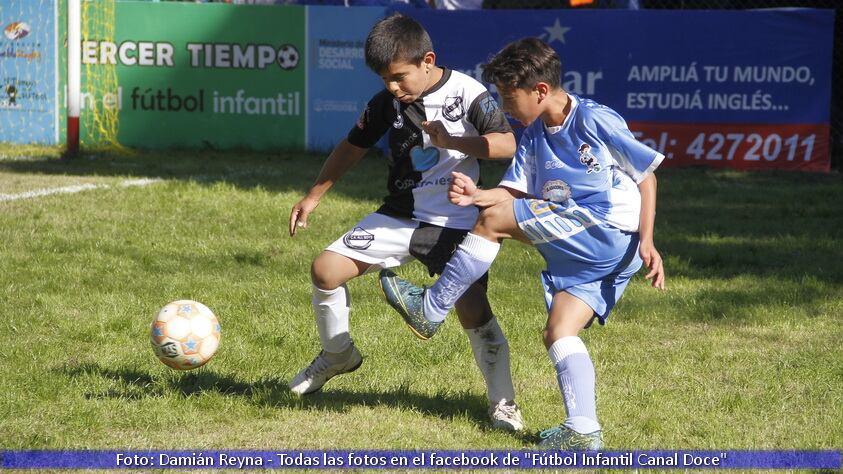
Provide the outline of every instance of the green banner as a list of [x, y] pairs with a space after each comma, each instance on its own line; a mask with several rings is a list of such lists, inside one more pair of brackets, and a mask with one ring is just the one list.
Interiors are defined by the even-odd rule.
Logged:
[[[305, 144], [305, 8], [300, 6], [278, 7], [213, 4], [126, 2], [116, 2], [116, 32], [113, 40], [104, 40], [97, 33], [97, 25], [88, 24], [82, 42], [83, 81], [82, 114], [90, 113], [92, 107], [119, 108], [118, 142], [133, 147], [166, 148], [303, 148]], [[93, 85], [117, 68], [117, 91]], [[94, 138], [98, 131], [87, 127], [82, 138]]]

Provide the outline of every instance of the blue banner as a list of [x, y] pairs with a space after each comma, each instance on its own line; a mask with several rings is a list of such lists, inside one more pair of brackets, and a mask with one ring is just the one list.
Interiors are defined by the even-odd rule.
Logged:
[[6, 0], [0, 0], [0, 27], [2, 31], [0, 38], [0, 142], [53, 144], [58, 142], [57, 89], [57, 8], [56, 1], [41, 2]]
[[480, 79], [482, 64], [509, 42], [528, 36], [541, 38], [559, 52], [563, 66], [563, 89], [591, 98], [620, 112], [643, 141], [648, 140], [674, 163], [721, 165], [742, 168], [789, 168], [827, 170], [829, 165], [829, 127], [834, 16], [833, 10], [783, 9], [739, 11], [500, 10], [447, 12], [420, 10], [402, 10], [423, 23], [433, 40], [438, 62]]
[[353, 8], [322, 6], [307, 6], [308, 39], [307, 82], [307, 143], [310, 150], [329, 150], [347, 135], [373, 95], [383, 88], [383, 84], [375, 74], [369, 70], [365, 63], [364, 52], [365, 40], [372, 25], [384, 15], [384, 7], [357, 7]]
[[[507, 11], [498, 10], [447, 12], [416, 10], [406, 12], [424, 24], [433, 39], [439, 62], [464, 71], [480, 79], [480, 65], [507, 43], [523, 37], [540, 37], [558, 51], [563, 63], [563, 87], [570, 92], [595, 98], [613, 108], [630, 121], [653, 121], [691, 123], [825, 123], [829, 122], [834, 15], [832, 10], [789, 9], [756, 11], [617, 11], [613, 10]], [[760, 91], [761, 100], [752, 97]]]
[[89, 469], [162, 468], [231, 469], [260, 468], [370, 469], [374, 468], [397, 469], [433, 468], [450, 469], [500, 468], [505, 469], [612, 468], [641, 469], [841, 469], [841, 451], [608, 451], [604, 452], [524, 451], [310, 451], [151, 451], [0, 451], [0, 468], [25, 469], [85, 468]]

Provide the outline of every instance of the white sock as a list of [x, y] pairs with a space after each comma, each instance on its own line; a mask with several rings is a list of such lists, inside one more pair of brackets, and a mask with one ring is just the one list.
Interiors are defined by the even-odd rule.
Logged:
[[582, 340], [576, 336], [568, 336], [555, 341], [548, 351], [550, 359], [554, 364], [557, 374], [557, 379], [567, 412], [567, 416], [564, 425], [577, 432], [587, 434], [601, 429], [597, 419], [596, 410], [595, 373], [592, 361]]
[[515, 397], [511, 373], [509, 348], [508, 343], [495, 316], [490, 321], [480, 327], [472, 329], [464, 329], [469, 339], [476, 362], [486, 383], [488, 398], [491, 404], [496, 404], [503, 400], [513, 401]]
[[351, 346], [351, 339], [349, 333], [349, 298], [347, 286], [343, 285], [333, 290], [324, 290], [313, 285], [312, 305], [316, 316], [316, 322], [322, 347], [327, 353], [342, 353]]
[[486, 239], [472, 233], [468, 233], [447, 264], [441, 276], [424, 294], [424, 316], [431, 321], [442, 321], [456, 302], [469, 287], [484, 274], [488, 271], [500, 248], [500, 244]]

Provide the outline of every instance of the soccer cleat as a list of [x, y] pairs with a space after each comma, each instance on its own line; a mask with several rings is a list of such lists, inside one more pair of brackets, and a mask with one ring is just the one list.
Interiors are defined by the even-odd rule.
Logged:
[[380, 285], [389, 304], [396, 309], [416, 336], [422, 340], [426, 340], [433, 336], [443, 321], [436, 322], [430, 321], [424, 317], [423, 301], [424, 289], [398, 277], [394, 272], [387, 270], [381, 270], [379, 277]]
[[306, 395], [320, 390], [327, 381], [333, 377], [340, 374], [353, 372], [361, 366], [363, 360], [361, 354], [353, 344], [352, 344], [349, 356], [346, 360], [334, 363], [328, 359], [330, 356], [324, 350], [319, 353], [308, 366], [297, 374], [289, 384], [290, 391], [298, 395]]
[[498, 403], [490, 406], [488, 412], [494, 428], [509, 431], [521, 431], [523, 428], [523, 422], [520, 409], [514, 401], [502, 400]]
[[563, 425], [545, 430], [540, 433], [540, 437], [542, 440], [539, 444], [539, 448], [545, 450], [580, 451], [597, 451], [603, 449], [602, 436], [601, 430], [586, 434], [579, 433]]

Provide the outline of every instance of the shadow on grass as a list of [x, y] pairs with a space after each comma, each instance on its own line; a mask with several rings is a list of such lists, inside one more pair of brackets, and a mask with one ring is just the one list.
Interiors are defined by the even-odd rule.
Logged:
[[[260, 380], [254, 383], [243, 382], [229, 375], [225, 375], [205, 367], [191, 372], [169, 372], [160, 377], [141, 370], [127, 368], [113, 369], [105, 368], [95, 363], [70, 364], [55, 370], [62, 374], [74, 378], [94, 376], [113, 382], [117, 386], [102, 390], [85, 392], [84, 397], [91, 399], [107, 399], [140, 400], [175, 394], [182, 397], [188, 397], [211, 393], [227, 396], [241, 397], [250, 403], [271, 407], [307, 410], [345, 412], [352, 406], [380, 406], [417, 411], [426, 416], [432, 416], [447, 420], [464, 417], [472, 421], [478, 429], [491, 430], [487, 415], [487, 401], [485, 397], [464, 392], [456, 393], [438, 393], [433, 396], [414, 392], [406, 386], [384, 391], [351, 391], [331, 388], [301, 397], [290, 392], [286, 381], [276, 378]], [[533, 434], [519, 434], [511, 435], [528, 445], [537, 441]]]
[[[298, 152], [261, 153], [257, 152], [224, 152], [195, 150], [197, 151], [131, 151], [126, 155], [106, 154], [80, 157], [72, 160], [64, 160], [35, 156], [30, 159], [0, 160], [0, 172], [40, 175], [74, 175], [92, 177], [124, 177], [192, 181], [206, 185], [225, 183], [244, 189], [259, 188], [274, 192], [292, 191], [303, 195], [316, 178], [326, 156], [312, 153]], [[380, 152], [374, 151], [348, 172], [332, 191], [356, 199], [378, 199], [384, 196], [387, 164]]]

